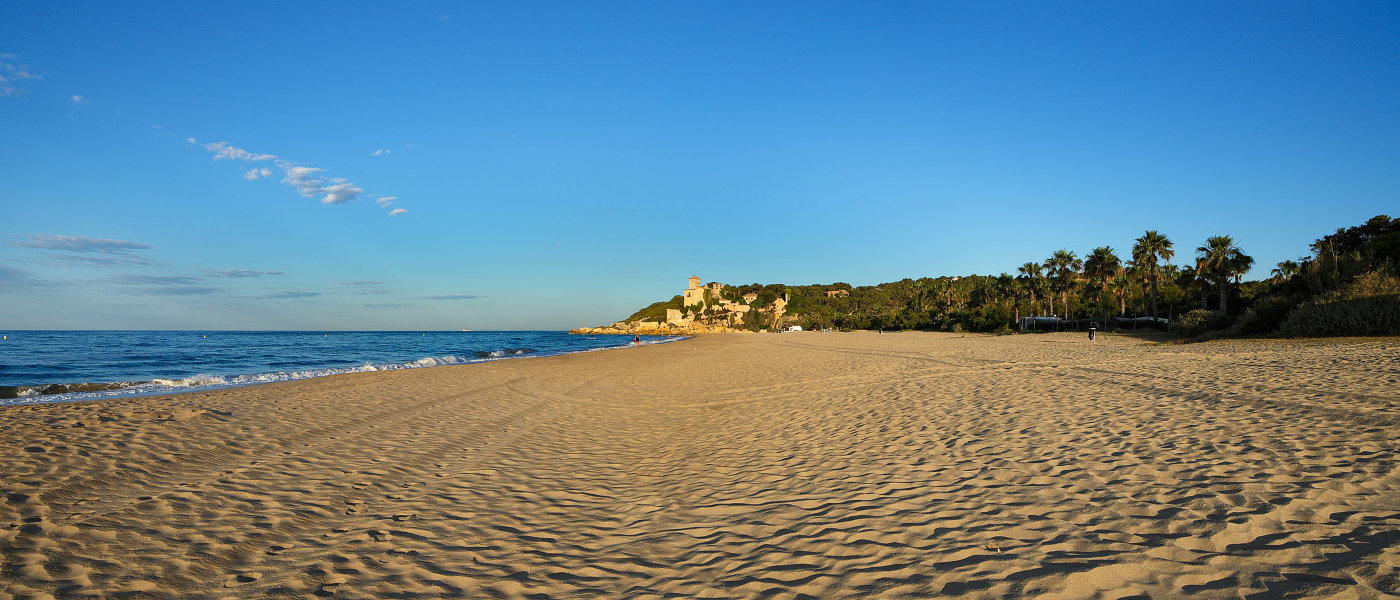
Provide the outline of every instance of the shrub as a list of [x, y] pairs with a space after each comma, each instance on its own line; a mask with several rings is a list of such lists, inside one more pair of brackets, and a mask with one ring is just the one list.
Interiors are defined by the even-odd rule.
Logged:
[[1200, 309], [1196, 309], [1183, 314], [1170, 324], [1169, 331], [1184, 337], [1197, 337], [1208, 331], [1224, 329], [1230, 325], [1230, 320], [1223, 312]]
[[1400, 334], [1400, 279], [1389, 275], [1383, 270], [1377, 270], [1359, 276], [1344, 288], [1318, 298], [1293, 310], [1280, 327], [1280, 334], [1291, 337], [1389, 335]]
[[1376, 270], [1359, 276], [1348, 285], [1344, 292], [1346, 298], [1357, 298], [1400, 295], [1400, 279], [1389, 275], [1383, 270]]
[[1380, 335], [1400, 335], [1400, 296], [1374, 296], [1359, 298], [1342, 298], [1322, 299], [1303, 305], [1292, 311], [1280, 329], [1280, 333], [1289, 337], [1351, 336]]
[[676, 295], [671, 300], [654, 303], [636, 312], [625, 320], [628, 322], [645, 321], [660, 322], [666, 322], [666, 309], [682, 309], [682, 296]]
[[1266, 296], [1257, 300], [1252, 308], [1246, 311], [1230, 332], [1237, 335], [1258, 335], [1271, 333], [1278, 330], [1293, 309], [1297, 306], [1297, 302], [1286, 298], [1275, 296]]

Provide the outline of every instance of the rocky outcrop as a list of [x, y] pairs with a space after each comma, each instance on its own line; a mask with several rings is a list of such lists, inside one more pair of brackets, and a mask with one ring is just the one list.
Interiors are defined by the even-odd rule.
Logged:
[[[691, 335], [713, 333], [741, 333], [749, 330], [737, 328], [758, 315], [759, 309], [765, 313], [764, 322], [779, 323], [783, 316], [786, 298], [776, 298], [764, 309], [750, 303], [758, 297], [756, 293], [739, 303], [734, 293], [727, 300], [724, 294], [725, 286], [715, 281], [702, 287], [698, 276], [690, 276], [688, 287], [682, 292], [680, 308], [668, 303], [656, 303], [633, 315], [634, 321], [621, 321], [605, 326], [592, 328], [586, 327], [571, 330], [570, 334], [605, 335]], [[657, 307], [665, 308], [666, 318], [664, 322], [644, 318], [659, 318], [654, 312]], [[651, 313], [645, 317], [642, 313]]]
[[695, 323], [678, 324], [662, 323], [650, 321], [636, 321], [634, 322], [618, 322], [607, 326], [592, 328], [584, 327], [571, 330], [570, 334], [597, 335], [692, 335], [712, 333], [729, 333], [746, 332], [746, 330], [737, 329], [723, 325]]

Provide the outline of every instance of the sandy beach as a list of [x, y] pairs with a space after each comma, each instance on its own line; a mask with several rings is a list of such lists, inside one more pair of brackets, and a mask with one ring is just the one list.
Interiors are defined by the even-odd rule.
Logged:
[[161, 397], [0, 409], [0, 599], [88, 597], [603, 598], [1395, 598], [1400, 585], [1400, 340], [1240, 341], [1158, 346], [1127, 336], [1102, 336], [1092, 345], [1080, 334], [1001, 336], [862, 332], [708, 336], [671, 344], [487, 364], [361, 374]]

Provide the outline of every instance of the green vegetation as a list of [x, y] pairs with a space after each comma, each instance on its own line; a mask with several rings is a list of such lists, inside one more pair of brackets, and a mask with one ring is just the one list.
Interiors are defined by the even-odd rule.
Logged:
[[627, 322], [643, 321], [666, 322], [666, 309], [681, 309], [683, 300], [682, 295], [676, 295], [671, 300], [654, 303], [636, 312], [627, 319]]
[[1280, 327], [1280, 333], [1287, 336], [1344, 336], [1400, 334], [1400, 279], [1378, 270], [1362, 274], [1340, 289], [1326, 293], [1298, 307], [1290, 313]]
[[1217, 285], [1219, 292], [1219, 312], [1228, 314], [1227, 307], [1228, 286], [1232, 278], [1237, 284], [1240, 277], [1252, 267], [1254, 259], [1244, 254], [1228, 235], [1209, 237], [1206, 244], [1197, 248], [1197, 272], [1206, 276]]
[[1231, 324], [1229, 317], [1223, 312], [1203, 309], [1195, 309], [1181, 315], [1170, 323], [1169, 331], [1185, 337], [1194, 337], [1202, 335], [1208, 331], [1224, 329]]
[[[1212, 236], [1197, 248], [1188, 265], [1174, 265], [1173, 241], [1151, 229], [1136, 239], [1126, 262], [1109, 246], [1096, 247], [1082, 260], [1071, 249], [1056, 250], [1044, 261], [1027, 261], [1010, 274], [909, 279], [872, 286], [853, 286], [843, 282], [821, 285], [750, 284], [724, 287], [720, 297], [737, 302], [746, 294], [757, 294], [742, 327], [755, 330], [796, 324], [808, 329], [908, 329], [993, 332], [1011, 330], [1022, 316], [1053, 316], [1083, 326], [1164, 328], [1163, 322], [1172, 321], [1171, 331], [1183, 337], [1278, 334], [1295, 336], [1400, 334], [1400, 220], [1380, 215], [1357, 227], [1342, 229], [1311, 244], [1311, 256], [1278, 263], [1267, 281], [1240, 281], [1255, 261], [1228, 235]], [[680, 295], [667, 302], [653, 304], [628, 319], [665, 321], [665, 308], [680, 308]], [[788, 301], [782, 324], [775, 322], [769, 308], [778, 297]], [[1146, 319], [1116, 323], [1112, 317], [1159, 317], [1161, 321]], [[827, 291], [844, 290], [850, 295], [828, 297]]]
[[[1174, 257], [1173, 244], [1167, 237], [1154, 230], [1149, 230], [1136, 240], [1132, 252], [1133, 268], [1135, 277], [1146, 283], [1150, 291], [1151, 303], [1149, 317], [1159, 317], [1158, 286], [1162, 279], [1159, 261], [1166, 264]], [[1144, 303], [1144, 312], [1148, 308]], [[1145, 291], [1144, 298], [1148, 297]]]

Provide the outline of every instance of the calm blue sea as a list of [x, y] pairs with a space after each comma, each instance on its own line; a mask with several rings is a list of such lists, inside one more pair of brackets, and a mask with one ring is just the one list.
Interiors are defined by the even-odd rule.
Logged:
[[[546, 356], [624, 347], [633, 343], [630, 336], [588, 336], [536, 331], [396, 332], [139, 331], [0, 331], [0, 404], [57, 402], [173, 392], [307, 378], [343, 373], [471, 363], [532, 356]], [[643, 344], [664, 343], [682, 338], [643, 336]]]

